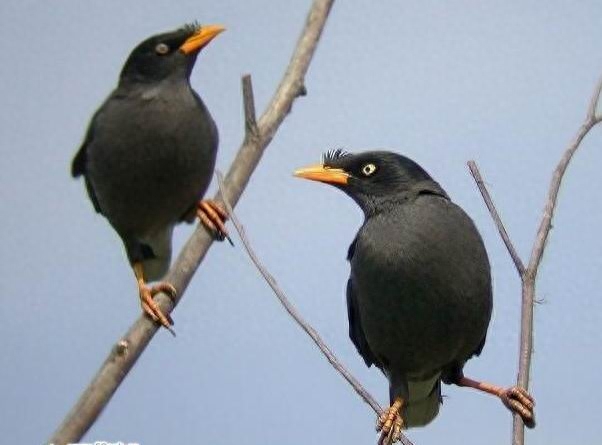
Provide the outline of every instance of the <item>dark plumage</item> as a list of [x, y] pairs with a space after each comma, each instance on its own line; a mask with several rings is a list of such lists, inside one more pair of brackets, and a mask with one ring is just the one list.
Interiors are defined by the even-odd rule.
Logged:
[[[492, 295], [489, 260], [481, 238], [473, 222], [460, 207], [453, 203], [439, 184], [415, 162], [398, 154], [381, 150], [350, 155], [339, 149], [324, 154], [323, 164], [296, 171], [297, 176], [332, 184], [354, 199], [363, 211], [365, 219], [348, 251], [351, 272], [347, 285], [347, 298], [350, 338], [368, 366], [375, 364], [389, 379], [391, 407], [378, 421], [383, 431], [381, 441], [398, 439], [402, 424], [407, 427], [426, 425], [438, 414], [441, 398], [441, 382], [470, 386], [489, 385], [464, 379], [462, 369], [467, 360], [480, 353], [484, 345], [492, 307]], [[506, 391], [495, 386], [495, 393], [506, 398]], [[531, 402], [526, 396], [519, 401], [528, 408]]]
[[121, 72], [118, 85], [93, 116], [83, 143], [72, 163], [72, 176], [77, 177], [83, 175], [88, 193], [96, 211], [104, 215], [123, 240], [129, 260], [138, 278], [143, 310], [167, 327], [173, 322], [163, 315], [151, 298], [159, 290], [175, 293], [175, 289], [167, 283], [148, 289], [144, 280], [157, 280], [165, 274], [170, 263], [172, 230], [177, 223], [185, 219], [192, 221], [197, 210], [198, 201], [202, 198], [210, 182], [215, 163], [218, 144], [218, 131], [212, 118], [200, 97], [191, 87], [189, 78], [199, 51], [224, 29], [220, 26], [200, 26], [192, 24], [171, 32], [150, 37], [138, 45], [130, 54]]

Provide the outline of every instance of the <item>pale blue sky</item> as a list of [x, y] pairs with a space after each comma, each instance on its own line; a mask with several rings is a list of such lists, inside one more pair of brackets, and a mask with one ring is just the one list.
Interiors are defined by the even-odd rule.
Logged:
[[[304, 316], [310, 320], [342, 360], [382, 403], [386, 403], [387, 381], [376, 369], [367, 369], [348, 338], [344, 291], [348, 270], [344, 254], [363, 217], [352, 201], [332, 188], [292, 178], [293, 169], [317, 161], [324, 150], [341, 146], [353, 151], [371, 148], [392, 148], [420, 162], [476, 221], [491, 257], [495, 287], [494, 315], [483, 355], [468, 364], [466, 374], [506, 385], [515, 381], [520, 299], [518, 277], [465, 166], [468, 159], [477, 160], [520, 254], [526, 259], [538, 224], [552, 170], [581, 123], [597, 79], [602, 73], [602, 4], [598, 1], [354, 1], [336, 3], [306, 81], [309, 96], [299, 99], [267, 151], [237, 210], [259, 255]], [[119, 240], [105, 220], [94, 213], [81, 182], [69, 178], [69, 163], [82, 139], [89, 117], [115, 84], [120, 68], [133, 46], [146, 37], [194, 20], [228, 27], [200, 56], [191, 80], [218, 122], [221, 142], [217, 166], [226, 171], [243, 136], [239, 76], [252, 72], [258, 111], [263, 110], [283, 72], [311, 2], [239, 1], [3, 1], [0, 5], [0, 38], [3, 61], [0, 65], [0, 150], [3, 168], [0, 177], [0, 289], [3, 301], [0, 352], [0, 429], [4, 443], [32, 445], [48, 438], [99, 366], [112, 345], [140, 313], [135, 283]], [[233, 444], [375, 443], [374, 416], [283, 311], [234, 238], [237, 246], [214, 245], [174, 315], [178, 338], [160, 331], [85, 440], [137, 441], [143, 445], [187, 443]], [[544, 303], [537, 306], [533, 384], [539, 426], [527, 434], [528, 444], [598, 444], [602, 433], [599, 403], [602, 242], [597, 232], [602, 225], [599, 194], [602, 136], [598, 129], [585, 140], [567, 175], [537, 290]], [[466, 390], [445, 386], [446, 399], [438, 418], [427, 428], [408, 431], [415, 444], [510, 444], [511, 417], [498, 401]], [[192, 226], [182, 226], [175, 235], [176, 250], [192, 232]]]

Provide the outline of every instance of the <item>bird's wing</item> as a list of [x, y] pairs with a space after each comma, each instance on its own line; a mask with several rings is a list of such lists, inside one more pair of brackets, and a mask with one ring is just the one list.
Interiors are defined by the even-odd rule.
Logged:
[[201, 109], [204, 116], [206, 116], [210, 126], [211, 138], [214, 142], [214, 150], [218, 150], [217, 149], [219, 142], [219, 133], [216, 124], [200, 96], [193, 88], [192, 93], [197, 103]]
[[[352, 278], [348, 279], [346, 292], [349, 327], [349, 336], [359, 353], [363, 358], [367, 366], [369, 367], [373, 364], [382, 369], [382, 367], [371, 350], [368, 344], [364, 333], [361, 324], [360, 316], [353, 287]], [[349, 247], [347, 255], [347, 260], [350, 262], [354, 254], [357, 239], [356, 237]]]
[[[359, 353], [363, 358], [367, 366], [369, 367], [373, 364], [382, 369], [382, 366], [373, 353], [370, 348], [367, 341], [361, 325], [360, 315], [358, 310], [357, 303], [353, 287], [352, 278], [348, 279], [346, 292], [349, 327], [349, 336]], [[355, 238], [348, 250], [347, 260], [351, 261], [355, 250], [356, 240]]]
[[486, 332], [482, 340], [478, 346], [472, 354], [474, 356], [479, 356], [483, 349], [486, 341]]
[[87, 152], [94, 138], [95, 123], [99, 112], [97, 112], [93, 117], [88, 128], [83, 142], [75, 156], [72, 162], [71, 169], [72, 177], [76, 178], [83, 175], [84, 177], [86, 187], [89, 197], [93, 204], [94, 208], [98, 213], [102, 213], [99, 203], [92, 185], [86, 174], [87, 172]]
[[347, 304], [349, 327], [349, 337], [364, 360], [367, 366], [369, 367], [373, 364], [382, 369], [381, 365], [371, 350], [368, 344], [361, 324], [360, 315], [358, 311], [356, 299], [351, 278], [347, 281]]

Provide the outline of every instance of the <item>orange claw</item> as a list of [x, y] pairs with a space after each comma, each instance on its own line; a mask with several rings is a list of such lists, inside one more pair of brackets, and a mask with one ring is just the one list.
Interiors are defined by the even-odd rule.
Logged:
[[142, 263], [134, 263], [134, 271], [138, 282], [139, 294], [142, 310], [154, 321], [159, 323], [175, 336], [175, 332], [171, 326], [174, 324], [170, 315], [163, 313], [153, 298], [156, 294], [163, 292], [174, 300], [176, 299], [177, 292], [172, 284], [165, 282], [161, 282], [157, 283], [153, 286], [148, 286], [145, 282], [143, 276], [143, 270]]
[[525, 389], [515, 386], [509, 388], [505, 388], [486, 382], [481, 382], [462, 376], [454, 383], [460, 386], [469, 387], [497, 396], [509, 410], [521, 416], [525, 425], [529, 428], [535, 427], [535, 418], [534, 409], [535, 403], [534, 399]]
[[227, 239], [232, 246], [233, 244], [224, 223], [229, 218], [227, 212], [216, 202], [212, 200], [202, 200], [198, 202], [196, 214], [200, 221], [209, 231], [213, 233], [216, 238], [221, 241]]
[[499, 395], [500, 398], [506, 407], [512, 411], [520, 415], [526, 427], [533, 428], [535, 425], [534, 407], [535, 403], [533, 397], [524, 389], [517, 386], [513, 386], [502, 391]]
[[403, 406], [403, 399], [396, 397], [393, 404], [378, 417], [376, 426], [376, 430], [382, 432], [378, 441], [378, 445], [389, 445], [396, 442], [400, 439], [403, 426], [403, 419], [401, 415], [401, 410]]

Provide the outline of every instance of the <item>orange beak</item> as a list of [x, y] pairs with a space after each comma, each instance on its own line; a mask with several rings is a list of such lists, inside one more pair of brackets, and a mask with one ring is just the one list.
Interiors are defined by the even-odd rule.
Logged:
[[180, 46], [179, 50], [187, 55], [191, 53], [200, 51], [204, 47], [219, 34], [225, 30], [225, 27], [218, 25], [207, 25], [200, 28]]
[[320, 165], [315, 165], [304, 168], [298, 169], [294, 172], [294, 176], [330, 184], [346, 185], [348, 182], [349, 174], [342, 169], [329, 167], [319, 164]]

